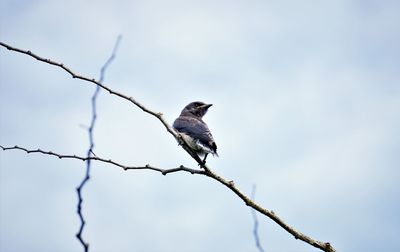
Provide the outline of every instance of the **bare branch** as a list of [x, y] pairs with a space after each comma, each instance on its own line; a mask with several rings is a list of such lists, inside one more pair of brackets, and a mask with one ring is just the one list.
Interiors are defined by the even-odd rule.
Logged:
[[[233, 181], [228, 181], [211, 170], [207, 165], [203, 164], [201, 159], [190, 148], [186, 141], [177, 133], [171, 127], [164, 118], [161, 113], [155, 112], [147, 108], [132, 97], [129, 97], [123, 94], [113, 90], [102, 84], [94, 79], [78, 75], [73, 72], [62, 64], [39, 56], [31, 52], [12, 47], [0, 41], [0, 45], [10, 50], [28, 55], [40, 61], [57, 66], [65, 70], [75, 78], [90, 82], [101, 87], [110, 93], [128, 101], [134, 104], [145, 112], [154, 116], [163, 124], [166, 129], [180, 144], [185, 151], [204, 169], [203, 173], [196, 172], [195, 174], [200, 174], [205, 175], [219, 182], [227, 187], [232, 191], [248, 205], [257, 211], [271, 219], [297, 239], [299, 239], [315, 247], [328, 252], [335, 252], [334, 248], [327, 241], [326, 243], [315, 240], [296, 230], [292, 227], [288, 225], [272, 211], [262, 207], [253, 201], [236, 187]], [[114, 162], [110, 161], [113, 165], [121, 166]], [[102, 161], [99, 159], [93, 159], [96, 160]]]
[[[256, 211], [252, 208], [251, 209], [252, 215], [254, 223], [253, 233], [255, 240], [256, 246], [260, 252], [264, 252], [264, 250], [260, 242], [260, 239], [258, 233], [258, 229], [259, 223], [257, 217]], [[254, 202], [255, 199], [256, 185], [254, 184], [252, 189], [251, 198]]]
[[74, 159], [83, 161], [92, 160], [110, 164], [121, 168], [126, 171], [127, 170], [148, 170], [160, 172], [162, 175], [166, 175], [170, 173], [181, 172], [179, 171], [187, 172], [193, 174], [204, 174], [205, 172], [204, 170], [192, 169], [181, 165], [177, 167], [166, 169], [158, 168], [151, 165], [147, 164], [143, 166], [129, 166], [121, 164], [110, 159], [103, 158], [96, 156], [82, 157], [84, 156], [59, 154], [52, 151], [46, 151], [39, 149], [29, 149], [19, 146], [5, 147], [0, 144], [0, 148], [4, 151], [11, 150], [19, 150], [24, 151], [29, 154], [34, 153], [38, 153], [46, 155], [54, 156], [60, 159]]
[[0, 145], [3, 151], [12, 150], [20, 150], [24, 151], [29, 154], [32, 153], [39, 153], [53, 156], [57, 157], [61, 159], [65, 158], [70, 159], [77, 159], [83, 161], [89, 160], [94, 160], [113, 165], [121, 168], [125, 170], [150, 170], [159, 172], [164, 175], [171, 173], [182, 171], [187, 172], [194, 174], [204, 175], [212, 178], [225, 185], [241, 198], [246, 204], [254, 209], [270, 218], [290, 233], [297, 239], [302, 240], [311, 245], [324, 251], [331, 252], [335, 251], [332, 246], [328, 243], [324, 243], [316, 241], [305, 235], [297, 231], [283, 222], [283, 220], [276, 216], [274, 212], [261, 207], [254, 202], [249, 198], [243, 194], [240, 190], [236, 188], [233, 181], [228, 181], [212, 172], [209, 170], [199, 170], [186, 167], [182, 165], [178, 167], [174, 168], [166, 169], [158, 168], [147, 164], [143, 166], [126, 166], [114, 161], [96, 156], [94, 157], [83, 157], [76, 155], [66, 155], [60, 154], [50, 151], [46, 151], [39, 149], [32, 150], [17, 146], [7, 147]]
[[[86, 159], [86, 170], [85, 175], [76, 190], [78, 198], [77, 208], [77, 212], [80, 222], [79, 232], [75, 235], [83, 247], [85, 252], [89, 251], [89, 243], [84, 241], [82, 235], [84, 228], [86, 222], [82, 213], [82, 207], [83, 201], [82, 190], [85, 185], [89, 181], [90, 177], [91, 159]], [[98, 95], [100, 91], [100, 86], [96, 86], [95, 90], [91, 99], [91, 108], [92, 112], [90, 125], [88, 129], [89, 141], [89, 147], [87, 151], [87, 157], [89, 157], [93, 154], [94, 155], [93, 151], [94, 147], [94, 138], [93, 134], [95, 123], [97, 118], [97, 114], [96, 103]], [[107, 60], [103, 66], [101, 67], [100, 74], [99, 82], [102, 83], [105, 77], [105, 72], [107, 68], [115, 58], [118, 47], [121, 39], [121, 34], [117, 39], [111, 55]]]

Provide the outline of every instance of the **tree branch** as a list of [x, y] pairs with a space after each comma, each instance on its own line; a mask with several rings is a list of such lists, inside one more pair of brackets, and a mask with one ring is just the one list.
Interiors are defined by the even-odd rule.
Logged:
[[99, 81], [97, 81], [93, 78], [89, 78], [75, 73], [69, 68], [65, 66], [61, 63], [56, 62], [56, 61], [39, 56], [33, 53], [29, 50], [24, 50], [16, 48], [2, 42], [0, 42], [0, 46], [2, 46], [9, 50], [28, 55], [34, 58], [39, 61], [61, 68], [67, 72], [74, 78], [78, 79], [95, 84], [105, 90], [111, 94], [119, 97], [132, 103], [138, 107], [145, 112], [157, 118], [164, 126], [169, 133], [174, 136], [174, 137], [189, 154], [197, 161], [199, 165], [203, 166], [203, 168], [207, 170], [208, 168], [202, 165], [202, 160], [192, 151], [187, 143], [184, 138], [183, 138], [177, 133], [171, 127], [164, 118], [162, 113], [150, 110], [130, 96], [129, 97], [119, 92], [115, 91], [104, 85]]
[[52, 151], [46, 151], [39, 149], [29, 149], [22, 147], [16, 145], [16, 146], [7, 147], [0, 145], [0, 147], [3, 151], [14, 150], [19, 150], [24, 151], [29, 154], [34, 153], [38, 153], [52, 156], [56, 157], [60, 159], [74, 159], [83, 161], [92, 160], [98, 161], [104, 163], [110, 164], [121, 168], [126, 171], [127, 170], [149, 170], [159, 172], [163, 175], [166, 175], [170, 173], [181, 172], [179, 171], [187, 172], [193, 174], [204, 174], [205, 172], [204, 170], [194, 169], [186, 167], [182, 165], [172, 168], [166, 169], [158, 168], [148, 164], [141, 166], [129, 166], [113, 161], [110, 159], [103, 158], [96, 156], [90, 156], [85, 157], [77, 155], [71, 155], [59, 154]]
[[[155, 117], [163, 124], [166, 129], [180, 144], [185, 151], [204, 169], [203, 173], [196, 172], [195, 174], [201, 174], [209, 177], [226, 186], [245, 202], [245, 204], [271, 219], [280, 226], [295, 237], [317, 248], [327, 252], [334, 252], [334, 249], [329, 242], [323, 242], [315, 240], [296, 230], [292, 227], [288, 225], [272, 211], [262, 207], [253, 201], [236, 187], [233, 181], [228, 181], [211, 170], [207, 165], [203, 164], [201, 159], [190, 148], [186, 141], [177, 133], [176, 133], [163, 117], [162, 113], [152, 111], [137, 101], [133, 97], [129, 97], [119, 92], [113, 90], [94, 79], [75, 74], [72, 70], [60, 63], [58, 63], [52, 60], [41, 57], [27, 50], [23, 50], [13, 47], [0, 41], [0, 45], [8, 49], [9, 50], [25, 54], [45, 63], [57, 66], [63, 69], [75, 78], [90, 82], [99, 86], [113, 95], [115, 95], [132, 103], [147, 113]], [[122, 166], [110, 160], [110, 163], [121, 167]], [[36, 151], [45, 154], [47, 154], [40, 151]], [[101, 161], [101, 159], [93, 159], [97, 160]]]
[[[82, 207], [83, 201], [82, 190], [90, 178], [91, 159], [86, 159], [86, 170], [85, 175], [76, 190], [78, 198], [77, 209], [77, 213], [79, 217], [80, 223], [80, 227], [78, 233], [75, 235], [83, 247], [85, 252], [89, 251], [89, 243], [84, 241], [82, 234], [84, 227], [86, 222], [82, 213]], [[100, 86], [96, 86], [95, 90], [91, 99], [91, 112], [92, 112], [90, 125], [88, 129], [89, 142], [89, 146], [87, 152], [87, 157], [91, 157], [93, 153], [94, 147], [94, 138], [93, 134], [95, 123], [97, 118], [97, 114], [96, 103], [98, 95], [100, 91]], [[105, 72], [107, 68], [115, 58], [118, 47], [121, 39], [121, 35], [118, 37], [113, 49], [111, 56], [107, 60], [103, 66], [101, 67], [100, 74], [99, 82], [102, 83], [105, 77]]]
[[[264, 250], [260, 242], [260, 241], [258, 233], [258, 229], [259, 223], [257, 217], [256, 211], [252, 208], [251, 207], [251, 211], [254, 223], [253, 233], [257, 249], [260, 251], [258, 252], [264, 252]], [[254, 202], [255, 199], [256, 185], [254, 184], [252, 189], [251, 198]]]

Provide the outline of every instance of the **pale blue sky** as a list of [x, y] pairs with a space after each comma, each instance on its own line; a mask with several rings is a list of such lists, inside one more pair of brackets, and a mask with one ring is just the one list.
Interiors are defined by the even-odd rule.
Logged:
[[[219, 174], [234, 181], [240, 189], [250, 194], [253, 183], [257, 185], [257, 201], [267, 208], [273, 210], [290, 225], [316, 239], [331, 242], [339, 252], [400, 250], [397, 240], [400, 230], [400, 170], [400, 45], [400, 3], [396, 1], [189, 1], [21, 1], [1, 0], [0, 5], [0, 41], [64, 63], [82, 75], [98, 78], [100, 68], [108, 57], [119, 33], [124, 36], [116, 59], [106, 73], [106, 85], [135, 98], [153, 110], [162, 112], [171, 123], [186, 103], [197, 100], [214, 104], [205, 118], [219, 147], [220, 158], [208, 158], [209, 165]], [[252, 234], [252, 217], [249, 209], [229, 190], [208, 178], [186, 174], [171, 174], [165, 177], [149, 171], [124, 171], [112, 166], [94, 163], [91, 180], [84, 189], [84, 211], [87, 221], [84, 237], [90, 244], [91, 251], [141, 251], [146, 252], [171, 251], [256, 251]], [[63, 153], [84, 155], [89, 144], [84, 126], [90, 124], [90, 98], [95, 86], [72, 78], [60, 69], [0, 48], [0, 144], [18, 145]], [[14, 151], [0, 152], [0, 251], [83, 251], [75, 237], [79, 224], [75, 211], [77, 200], [75, 190], [84, 173], [85, 163]], [[95, 154], [129, 165], [149, 164], [166, 168], [181, 165], [197, 167], [157, 120], [128, 103], [103, 92], [98, 98], [98, 119], [95, 131]], [[295, 239], [270, 220], [259, 216], [261, 241], [267, 252], [319, 251]]]

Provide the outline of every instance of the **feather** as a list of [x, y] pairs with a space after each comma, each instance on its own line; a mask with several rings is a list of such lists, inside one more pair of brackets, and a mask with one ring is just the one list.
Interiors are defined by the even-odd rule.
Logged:
[[195, 150], [197, 146], [199, 152], [205, 152], [217, 155], [217, 147], [212, 135], [209, 129], [205, 123], [200, 119], [193, 116], [179, 116], [175, 121], [173, 125], [174, 129], [179, 132], [191, 138], [192, 139], [185, 139], [192, 143], [191, 148]]

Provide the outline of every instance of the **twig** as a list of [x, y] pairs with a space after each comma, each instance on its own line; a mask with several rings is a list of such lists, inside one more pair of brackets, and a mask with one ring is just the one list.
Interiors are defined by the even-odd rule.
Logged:
[[[252, 208], [251, 209], [252, 215], [254, 223], [253, 233], [255, 240], [256, 246], [260, 252], [264, 252], [264, 250], [261, 245], [258, 233], [258, 229], [259, 223], [257, 217], [256, 211]], [[252, 188], [251, 198], [254, 202], [255, 199], [256, 185], [254, 184]]]
[[284, 229], [295, 237], [295, 239], [299, 239], [315, 247], [327, 252], [334, 252], [334, 249], [329, 242], [323, 242], [315, 240], [296, 230], [287, 224], [272, 211], [266, 209], [257, 204], [243, 193], [234, 185], [233, 181], [229, 181], [223, 178], [211, 170], [208, 166], [203, 164], [201, 159], [192, 151], [187, 143], [178, 133], [176, 133], [163, 117], [162, 113], [155, 112], [147, 108], [132, 97], [129, 97], [123, 94], [113, 90], [93, 79], [75, 74], [74, 72], [60, 63], [44, 58], [32, 53], [31, 51], [23, 50], [13, 47], [0, 41], [0, 45], [8, 49], [9, 50], [28, 55], [40, 61], [57, 66], [65, 70], [75, 78], [90, 82], [99, 86], [110, 93], [128, 101], [134, 104], [145, 112], [154, 116], [163, 124], [166, 129], [181, 145], [188, 154], [204, 169], [204, 173], [201, 173], [219, 182], [227, 187], [232, 191], [248, 205], [257, 211], [271, 219]]
[[[89, 251], [89, 243], [84, 241], [82, 234], [84, 227], [86, 222], [82, 213], [82, 205], [83, 203], [82, 190], [90, 178], [91, 159], [86, 159], [86, 172], [84, 177], [76, 189], [78, 198], [77, 209], [77, 213], [79, 217], [80, 221], [80, 227], [78, 232], [76, 235], [77, 238], [82, 245], [85, 252]], [[91, 105], [92, 113], [90, 126], [88, 129], [89, 143], [89, 147], [87, 151], [87, 157], [91, 157], [92, 153], [95, 156], [93, 152], [94, 146], [94, 139], [93, 132], [95, 124], [97, 117], [96, 106], [96, 102], [98, 95], [100, 91], [100, 86], [97, 85], [91, 99]], [[104, 80], [105, 74], [106, 69], [111, 63], [114, 59], [121, 39], [121, 34], [117, 39], [111, 55], [102, 67], [100, 72], [100, 76], [99, 81], [101, 84]]]
[[204, 170], [194, 169], [186, 167], [182, 165], [173, 168], [165, 169], [160, 168], [152, 166], [153, 165], [148, 164], [141, 166], [129, 166], [121, 164], [110, 159], [103, 158], [96, 156], [85, 157], [77, 155], [71, 155], [59, 154], [52, 151], [46, 151], [39, 149], [29, 149], [19, 146], [5, 147], [0, 144], [0, 148], [4, 151], [11, 150], [20, 150], [24, 151], [29, 154], [34, 153], [38, 153], [46, 155], [54, 156], [60, 159], [75, 159], [83, 161], [92, 160], [98, 161], [103, 163], [107, 163], [121, 168], [126, 171], [127, 170], [149, 170], [159, 172], [163, 175], [166, 175], [170, 173], [181, 172], [187, 172], [193, 174], [204, 174], [205, 172]]

